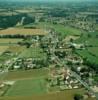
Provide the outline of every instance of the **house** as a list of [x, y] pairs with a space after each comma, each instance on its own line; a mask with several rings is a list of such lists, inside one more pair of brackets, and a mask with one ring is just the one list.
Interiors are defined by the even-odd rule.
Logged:
[[76, 49], [80, 49], [78, 50], [83, 49], [85, 48], [84, 44], [82, 44], [70, 43], [70, 46], [75, 48]]
[[18, 69], [22, 66], [17, 65], [14, 65], [14, 69]]

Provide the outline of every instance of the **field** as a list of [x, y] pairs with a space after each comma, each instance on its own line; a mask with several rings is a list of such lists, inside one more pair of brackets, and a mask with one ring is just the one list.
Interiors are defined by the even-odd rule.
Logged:
[[69, 26], [64, 26], [59, 24], [55, 24], [57, 25], [47, 22], [40, 22], [40, 23], [33, 25], [35, 24], [29, 24], [22, 27], [28, 26], [27, 27], [35, 26], [35, 27], [44, 29], [45, 28], [54, 28], [57, 32], [62, 34], [63, 35], [80, 35], [81, 34], [81, 30], [79, 29], [73, 28]]
[[[17, 53], [18, 54], [19, 54], [27, 47], [15, 45], [15, 46], [10, 45], [8, 46], [0, 46], [0, 62], [2, 63], [7, 60], [13, 58], [11, 57], [15, 57]], [[14, 55], [8, 55], [3, 52], [7, 52], [5, 51], [10, 52]], [[7, 43], [7, 45], [8, 45], [8, 44]]]
[[25, 50], [27, 48], [24, 46], [15, 45], [13, 46], [8, 46], [10, 47], [6, 50], [9, 51], [15, 54], [17, 53], [18, 54]]
[[[0, 100], [23, 100], [21, 99], [26, 100], [73, 100], [73, 98], [74, 94], [79, 93], [81, 94], [85, 92], [85, 90], [84, 89], [80, 89], [68, 90], [60, 92], [55, 92], [55, 91], [52, 93], [49, 92], [50, 93], [46, 93], [48, 92], [45, 84], [45, 80], [44, 80], [48, 73], [48, 70], [46, 69], [33, 69], [35, 70], [21, 71], [9, 72], [7, 76], [3, 79], [6, 80], [12, 80], [17, 82], [6, 92], [6, 93], [4, 97], [0, 97]], [[90, 100], [95, 100], [93, 99], [87, 99]]]
[[[10, 39], [6, 38], [8, 39], [4, 38], [0, 38], [0, 55], [11, 47], [13, 47], [13, 44], [16, 48], [17, 46], [16, 47], [17, 43], [18, 42], [23, 40], [21, 39], [12, 39], [8, 38]], [[13, 50], [13, 48], [9, 49], [12, 50]]]
[[46, 59], [46, 55], [41, 48], [35, 47], [30, 47], [32, 48], [28, 48], [23, 51], [20, 55], [19, 57], [22, 58], [27, 58], [31, 57], [35, 58], [39, 59], [37, 58], [42, 59]]
[[47, 77], [48, 73], [48, 70], [46, 69], [33, 69], [33, 70], [19, 71], [14, 71], [8, 72], [8, 75], [3, 79], [6, 80], [17, 80], [31, 78], [29, 79], [34, 78], [37, 77], [35, 78], [42, 77]]
[[34, 94], [38, 95], [36, 94], [42, 94], [46, 93], [46, 91], [45, 80], [40, 78], [36, 79], [32, 79], [22, 80], [16, 81], [14, 85], [9, 89], [5, 95], [6, 96], [27, 96], [30, 95], [28, 96], [32, 95], [36, 95]]
[[58, 24], [55, 25], [55, 24], [44, 22], [46, 23], [39, 23], [38, 27], [49, 28], [54, 28], [57, 32], [62, 34], [63, 35], [80, 35], [81, 34], [81, 30], [77, 29], [67, 26], [65, 26]]
[[[48, 94], [41, 95], [27, 96], [17, 96], [11, 97], [5, 96], [7, 97], [1, 97], [0, 100], [73, 100], [73, 97], [75, 93], [80, 93], [81, 94], [85, 91], [82, 89], [76, 89], [74, 90], [68, 90], [60, 92]], [[89, 99], [91, 98], [87, 99], [88, 100], [96, 100], [94, 99]]]
[[2, 35], [13, 35], [14, 33], [14, 35], [18, 34], [23, 35], [46, 35], [47, 33], [45, 30], [41, 29], [31, 29], [17, 28], [7, 28], [9, 29], [1, 30], [0, 33]]
[[92, 55], [86, 50], [76, 50], [76, 51], [81, 57], [89, 59], [87, 60], [90, 61], [90, 62], [98, 64], [98, 57], [96, 57]]
[[77, 40], [74, 42], [78, 43], [82, 43], [88, 45], [85, 50], [77, 50], [76, 52], [84, 58], [86, 58], [91, 62], [98, 64], [98, 38], [96, 37], [98, 34], [98, 32], [93, 32], [95, 33], [84, 33], [83, 36], [82, 36]]
[[15, 39], [7, 38], [0, 38], [0, 45], [4, 44], [2, 45], [7, 44], [13, 43], [11, 44], [16, 43], [22, 41], [22, 39], [17, 39], [13, 38]]
[[7, 50], [8, 46], [0, 46], [0, 55], [5, 51]]

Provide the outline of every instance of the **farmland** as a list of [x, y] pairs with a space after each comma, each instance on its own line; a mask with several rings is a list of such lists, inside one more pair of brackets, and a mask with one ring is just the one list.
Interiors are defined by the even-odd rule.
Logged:
[[48, 70], [46, 69], [34, 69], [34, 70], [20, 71], [10, 71], [6, 77], [5, 76], [4, 80], [16, 80], [29, 79], [30, 78], [31, 79], [41, 77], [47, 77], [48, 73]]
[[[20, 58], [27, 58], [31, 57], [36, 58], [42, 58], [42, 59], [46, 58], [46, 54], [44, 53], [42, 49], [34, 47], [32, 47], [25, 50], [25, 51], [20, 54]], [[28, 54], [28, 55], [27, 56], [27, 54]]]
[[25, 27], [28, 26], [26, 27], [34, 26], [35, 27], [44, 29], [45, 28], [52, 28], [56, 30], [54, 31], [58, 31], [57, 32], [62, 34], [63, 36], [66, 35], [81, 35], [81, 30], [74, 28], [73, 28], [69, 26], [65, 26], [58, 24], [55, 25], [55, 24], [48, 22], [39, 22], [41, 23], [33, 24], [29, 24], [21, 27]]
[[9, 38], [5, 39], [6, 38], [1, 38], [0, 41], [1, 46], [3, 44], [8, 44], [12, 43], [12, 44], [16, 43], [20, 41], [22, 41], [22, 39], [13, 39]]
[[24, 80], [20, 80], [14, 83], [14, 85], [9, 89], [5, 95], [6, 96], [26, 96], [30, 95], [28, 96], [33, 95], [37, 94], [36, 95], [38, 94], [42, 94], [46, 93], [46, 88], [44, 79], [43, 79], [37, 78], [39, 79], [35, 79], [31, 80], [33, 79], [29, 80], [30, 79]]
[[[84, 50], [77, 50], [77, 54], [78, 53], [84, 58], [86, 58], [91, 62], [98, 64], [98, 52], [97, 54], [98, 50], [98, 46], [97, 42], [98, 44], [98, 40], [96, 36], [97, 36], [98, 32], [93, 32], [95, 33], [88, 33], [82, 34], [84, 35], [75, 41], [77, 43], [85, 43], [85, 45], [87, 45], [86, 49]], [[90, 37], [89, 38], [89, 36], [90, 36]]]
[[0, 54], [1, 54], [5, 51], [7, 50], [8, 46], [0, 46]]
[[[22, 47], [15, 44], [13, 45], [14, 44], [11, 45], [7, 43], [3, 43], [5, 44], [1, 44], [4, 46], [0, 46], [1, 47], [1, 51], [0, 52], [1, 52], [0, 59], [1, 64], [2, 63], [6, 61], [7, 60], [11, 59], [11, 58], [16, 56], [18, 54], [22, 52], [25, 48], [23, 45]], [[6, 52], [11, 52], [13, 54], [11, 55], [7, 55]], [[7, 45], [7, 46], [6, 47], [6, 45]], [[16, 46], [15, 47], [15, 45], [16, 45]]]
[[[2, 96], [0, 100], [7, 100], [5, 99], [10, 100], [17, 100], [18, 99], [19, 100], [23, 100], [21, 99], [26, 100], [31, 99], [29, 100], [34, 99], [40, 100], [38, 99], [43, 100], [65, 100], [65, 99], [69, 100], [73, 100], [73, 98], [74, 94], [78, 92], [79, 93], [83, 93], [83, 89], [77, 89], [75, 90], [69, 90], [61, 92], [48, 94], [43, 95], [39, 95], [35, 96], [37, 95], [31, 96], [23, 96], [19, 97], [21, 96], [10, 97], [6, 97], [2, 98]], [[90, 98], [87, 100], [96, 100], [94, 99], [90, 99]]]
[[35, 2], [38, 0], [33, 1], [29, 0], [22, 1], [18, 0], [14, 2], [7, 0], [5, 2], [2, 0], [2, 3], [0, 0], [0, 100], [59, 100], [94, 100], [97, 98], [98, 78], [98, 27], [97, 29], [98, 23], [98, 7], [97, 3], [93, 2], [88, 2], [88, 1], [81, 3], [76, 3], [75, 0], [72, 3], [59, 0], [53, 2], [53, 0], [41, 2]]
[[16, 28], [7, 28], [9, 29], [1, 30], [0, 31], [0, 35], [14, 35], [12, 34], [16, 35], [18, 34], [21, 35], [44, 35], [48, 33], [42, 29], [30, 29]]

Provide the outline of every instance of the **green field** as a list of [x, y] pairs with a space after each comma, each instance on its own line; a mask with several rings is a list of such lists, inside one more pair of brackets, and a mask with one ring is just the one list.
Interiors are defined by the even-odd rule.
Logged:
[[14, 85], [9, 89], [5, 95], [6, 96], [26, 96], [30, 95], [28, 96], [33, 95], [42, 94], [46, 93], [45, 80], [40, 78], [36, 79], [32, 79], [28, 80], [29, 79], [25, 80], [22, 80], [16, 81]]
[[23, 26], [24, 27], [28, 27], [35, 26], [33, 27], [44, 28], [42, 29], [47, 28], [54, 28], [59, 34], [60, 32], [63, 36], [66, 35], [80, 35], [81, 34], [81, 30], [79, 29], [73, 28], [69, 26], [59, 25], [61, 24], [55, 24], [47, 22], [40, 22], [40, 23], [33, 25], [35, 24], [31, 24]]
[[[98, 32], [94, 32], [92, 33], [85, 33], [78, 39], [74, 41], [77, 43], [82, 43], [88, 46], [86, 48], [85, 50], [76, 50], [77, 53], [84, 58], [86, 58], [91, 62], [98, 64], [98, 38], [95, 36], [98, 35]], [[90, 36], [91, 37], [88, 36], [89, 34]], [[89, 48], [89, 46], [90, 46], [90, 47]]]
[[34, 78], [43, 77], [47, 77], [49, 72], [48, 71], [47, 69], [33, 69], [33, 70], [19, 71], [14, 71], [8, 72], [8, 75], [3, 79], [6, 80], [17, 80], [30, 78]]
[[[81, 94], [85, 92], [85, 90], [83, 89], [75, 89], [73, 90], [68, 90], [60, 92], [47, 94], [41, 95], [27, 96], [15, 96], [7, 97], [9, 96], [1, 97], [0, 100], [73, 100], [74, 94], [79, 93]], [[89, 98], [86, 100], [96, 100], [93, 98]]]
[[19, 57], [22, 58], [27, 58], [31, 57], [35, 58], [44, 59], [46, 58], [46, 55], [41, 48], [35, 47], [30, 47], [32, 48], [28, 48], [23, 51], [20, 55]]
[[55, 24], [57, 25], [47, 22], [43, 23], [39, 23], [38, 25], [39, 27], [48, 28], [54, 28], [57, 32], [62, 34], [63, 35], [80, 35], [81, 34], [81, 30], [79, 29], [73, 28], [69, 26], [59, 25], [61, 24]]
[[[77, 43], [86, 43], [87, 45], [98, 46], [98, 38], [95, 36], [98, 35], [98, 32], [94, 32], [90, 33], [88, 32], [84, 32], [82, 36], [80, 36], [80, 38], [74, 41]], [[88, 36], [89, 34], [90, 36], [91, 37]]]
[[87, 60], [93, 63], [94, 63], [98, 64], [98, 57], [93, 56], [86, 50], [76, 50], [76, 51], [81, 57], [86, 58], [87, 58]]

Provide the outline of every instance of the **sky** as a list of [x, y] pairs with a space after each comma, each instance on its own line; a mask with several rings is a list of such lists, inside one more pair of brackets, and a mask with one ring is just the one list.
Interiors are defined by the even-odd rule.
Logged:
[[96, 0], [2, 0], [5, 1], [98, 1]]

